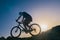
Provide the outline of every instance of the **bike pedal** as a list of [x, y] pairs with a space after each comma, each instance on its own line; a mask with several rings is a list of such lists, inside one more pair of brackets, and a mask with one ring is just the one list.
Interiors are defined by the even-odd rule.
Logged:
[[23, 29], [22, 31], [24, 31]]

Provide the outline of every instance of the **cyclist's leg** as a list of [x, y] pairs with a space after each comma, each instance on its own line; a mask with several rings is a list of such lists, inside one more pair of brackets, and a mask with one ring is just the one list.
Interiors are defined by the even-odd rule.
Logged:
[[25, 29], [24, 28], [26, 34], [27, 32], [28, 34], [27, 26], [26, 22], [23, 22], [24, 27]]
[[24, 20], [23, 24], [25, 28], [26, 30], [28, 26], [29, 30], [31, 27], [29, 25], [31, 21], [27, 19], [25, 20]]
[[26, 20], [26, 27], [28, 27], [28, 29], [32, 29], [31, 28], [29, 25], [31, 21], [30, 20]]
[[26, 23], [25, 19], [23, 23], [23, 24], [26, 30], [27, 30]]

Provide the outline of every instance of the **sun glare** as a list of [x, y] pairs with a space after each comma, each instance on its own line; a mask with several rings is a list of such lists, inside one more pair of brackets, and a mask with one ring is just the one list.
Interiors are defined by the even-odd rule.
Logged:
[[48, 25], [44, 24], [39, 25], [41, 26], [41, 31], [43, 32], [48, 30]]

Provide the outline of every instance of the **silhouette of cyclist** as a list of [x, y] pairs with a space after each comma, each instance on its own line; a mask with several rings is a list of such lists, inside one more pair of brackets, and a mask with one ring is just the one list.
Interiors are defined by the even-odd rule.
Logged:
[[23, 17], [22, 21], [25, 28], [27, 31], [27, 27], [29, 27], [30, 30], [30, 28], [28, 24], [31, 22], [32, 22], [32, 18], [31, 15], [30, 15], [26, 12], [19, 12], [19, 16], [20, 15], [16, 21], [17, 23], [19, 19], [23, 16]]

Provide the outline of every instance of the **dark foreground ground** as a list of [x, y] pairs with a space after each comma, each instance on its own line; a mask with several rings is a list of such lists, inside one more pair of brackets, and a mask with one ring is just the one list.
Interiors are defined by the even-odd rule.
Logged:
[[58, 25], [49, 30], [40, 34], [40, 35], [27, 38], [16, 38], [10, 37], [10, 36], [6, 38], [2, 37], [1, 36], [0, 40], [60, 40], [60, 25]]

